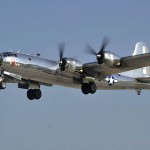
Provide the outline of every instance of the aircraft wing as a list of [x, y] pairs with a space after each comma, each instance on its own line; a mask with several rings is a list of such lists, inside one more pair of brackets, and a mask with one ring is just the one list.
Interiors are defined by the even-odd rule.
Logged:
[[21, 76], [10, 72], [4, 71], [4, 75], [7, 77], [11, 79], [20, 80], [21, 80], [22, 77]]
[[121, 65], [118, 67], [109, 65], [104, 63], [102, 64], [98, 64], [97, 62], [91, 63], [87, 63], [83, 65], [83, 69], [86, 73], [90, 75], [95, 73], [99, 73], [103, 75], [104, 76], [115, 74], [123, 72], [132, 70], [148, 66], [150, 66], [150, 53], [146, 53], [148, 54], [142, 54], [134, 56], [122, 57], [120, 61]]
[[18, 83], [22, 81], [22, 82], [27, 83], [25, 82], [29, 83], [28, 82], [32, 83], [36, 83], [42, 85], [48, 86], [52, 86], [52, 84], [48, 83], [40, 82], [42, 81], [29, 80], [25, 77], [23, 77], [20, 75], [5, 71], [4, 72], [4, 81], [7, 83]]

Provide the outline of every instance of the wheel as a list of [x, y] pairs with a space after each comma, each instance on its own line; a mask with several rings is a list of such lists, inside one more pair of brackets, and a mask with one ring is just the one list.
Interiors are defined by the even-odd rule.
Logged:
[[27, 92], [27, 96], [29, 100], [33, 100], [36, 99], [36, 100], [40, 99], [42, 94], [40, 89], [29, 89]]
[[0, 89], [5, 89], [6, 87], [6, 83], [2, 81], [0, 84]]
[[29, 100], [34, 100], [35, 96], [34, 91], [33, 89], [29, 89], [27, 92], [27, 96]]
[[89, 85], [89, 90], [90, 94], [94, 94], [96, 92], [97, 88], [96, 84], [94, 82], [90, 82]]
[[42, 94], [41, 90], [39, 89], [35, 89], [34, 92], [34, 98], [37, 100], [41, 98]]
[[85, 93], [85, 95], [89, 94], [89, 84], [87, 83], [83, 83], [81, 87], [81, 89], [84, 95]]

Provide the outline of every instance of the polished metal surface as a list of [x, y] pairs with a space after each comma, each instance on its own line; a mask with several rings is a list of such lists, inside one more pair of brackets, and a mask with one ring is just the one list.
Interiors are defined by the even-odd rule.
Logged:
[[[40, 85], [44, 85], [48, 86], [57, 85], [74, 88], [81, 88], [82, 83], [88, 83], [95, 82], [97, 89], [105, 89], [109, 90], [124, 89], [150, 89], [150, 81], [149, 76], [145, 76], [143, 68], [143, 74], [140, 76], [136, 76], [136, 72], [131, 70], [149, 66], [150, 66], [150, 53], [144, 54], [140, 54], [132, 56], [119, 58], [119, 56], [113, 53], [109, 52], [104, 52], [104, 60], [102, 64], [96, 62], [83, 64], [79, 61], [75, 60], [71, 58], [61, 58], [66, 62], [62, 71], [60, 67], [60, 62], [46, 59], [35, 56], [18, 53], [10, 52], [5, 52], [0, 54], [0, 58], [1, 82], [4, 81], [10, 83], [18, 83], [19, 87], [31, 89], [36, 89], [40, 88]], [[128, 71], [128, 74], [123, 72]]]

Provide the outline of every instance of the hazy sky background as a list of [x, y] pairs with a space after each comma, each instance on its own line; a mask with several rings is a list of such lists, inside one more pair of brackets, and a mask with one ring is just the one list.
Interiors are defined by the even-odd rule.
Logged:
[[[43, 97], [38, 101], [29, 101], [26, 97], [26, 90], [18, 89], [16, 85], [8, 85], [6, 90], [0, 91], [0, 149], [3, 150], [78, 150], [150, 150], [150, 91], [143, 91], [141, 96], [137, 96], [135, 91], [99, 91], [94, 95], [84, 96], [80, 90], [65, 88], [56, 86], [52, 87], [42, 87]], [[18, 51], [19, 49], [24, 53], [36, 54], [38, 52], [44, 57], [51, 59], [58, 60], [58, 43], [64, 41], [66, 44], [65, 56], [69, 56], [76, 57], [84, 62], [95, 61], [94, 57], [89, 55], [84, 52], [85, 46], [88, 43], [98, 50], [100, 46], [103, 37], [107, 36], [112, 40], [107, 48], [108, 49], [122, 56], [132, 55], [134, 47], [137, 41], [145, 41], [150, 48], [150, 21], [149, 17], [150, 11], [150, 0], [96, 0], [31, 0], [0, 0], [0, 51], [11, 50]]]

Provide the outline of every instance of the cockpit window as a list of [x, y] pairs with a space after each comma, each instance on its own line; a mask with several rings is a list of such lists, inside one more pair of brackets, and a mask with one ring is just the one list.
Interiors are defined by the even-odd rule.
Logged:
[[11, 56], [13, 56], [9, 53], [6, 55]]
[[5, 54], [2, 55], [5, 57], [7, 57], [7, 55]]
[[18, 55], [11, 52], [7, 52], [3, 53], [4, 58], [5, 57], [10, 56], [18, 57], [16, 56]]

